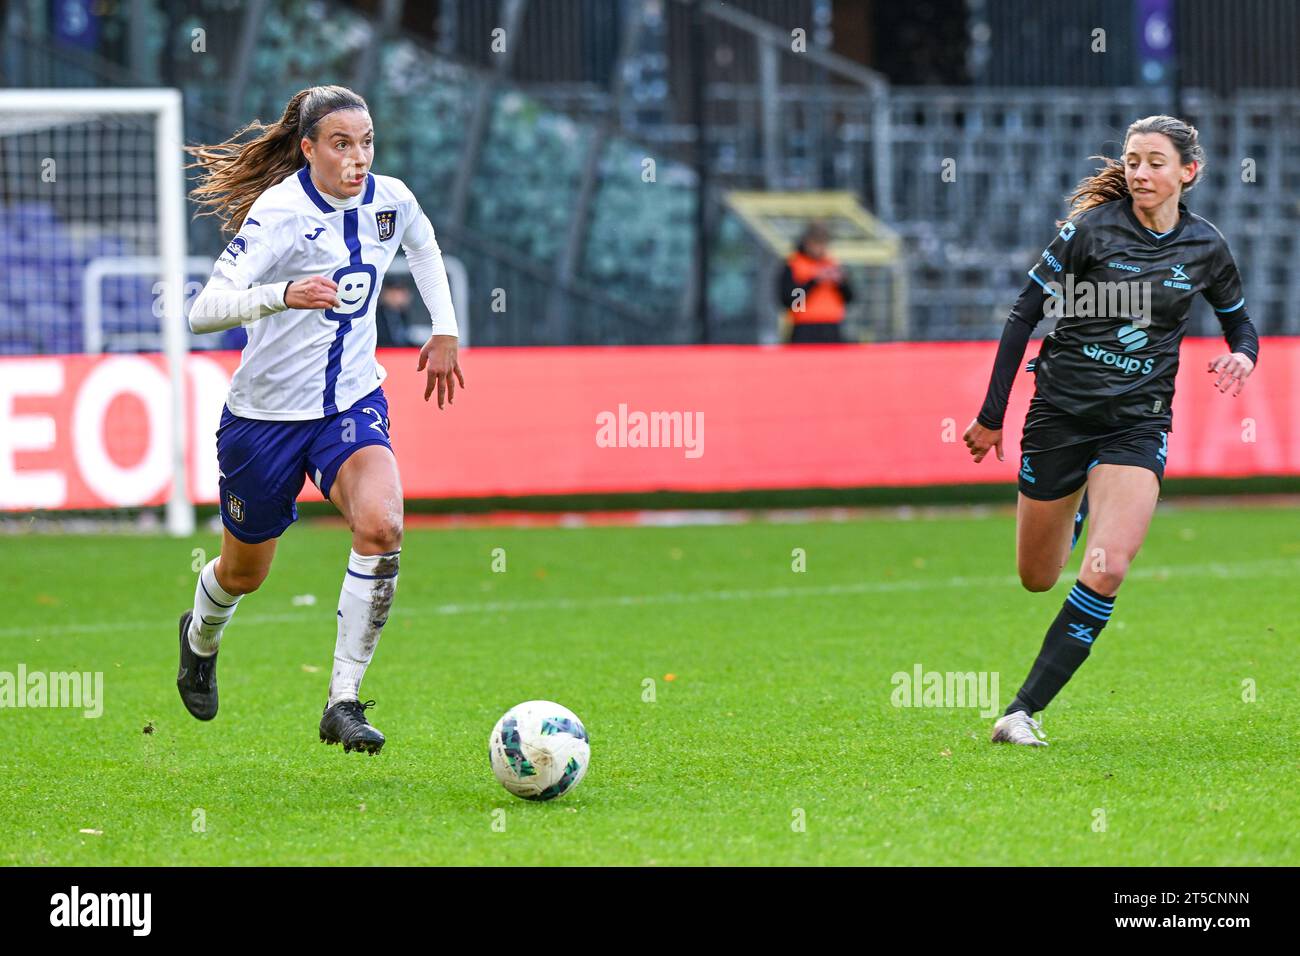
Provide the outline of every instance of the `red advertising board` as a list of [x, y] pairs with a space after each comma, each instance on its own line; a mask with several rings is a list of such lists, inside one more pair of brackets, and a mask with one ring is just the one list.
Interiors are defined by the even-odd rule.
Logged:
[[[689, 491], [1014, 481], [1020, 430], [1033, 376], [1019, 375], [1006, 421], [1006, 460], [973, 464], [960, 438], [983, 398], [995, 348], [992, 342], [788, 347], [743, 346], [480, 349], [462, 353], [468, 388], [443, 412], [422, 400], [424, 384], [413, 350], [381, 350], [395, 446], [406, 494], [412, 498], [678, 490]], [[161, 504], [170, 480], [168, 379], [160, 355], [0, 357], [0, 510]], [[1205, 370], [1208, 359], [1226, 350], [1220, 339], [1189, 339], [1183, 343], [1167, 475], [1174, 476], [1300, 475], [1300, 339], [1270, 338], [1261, 343], [1261, 366], [1238, 398], [1218, 393]], [[236, 352], [190, 355], [186, 401], [190, 486], [194, 501], [216, 501], [215, 433]], [[302, 497], [319, 498], [309, 481]]]

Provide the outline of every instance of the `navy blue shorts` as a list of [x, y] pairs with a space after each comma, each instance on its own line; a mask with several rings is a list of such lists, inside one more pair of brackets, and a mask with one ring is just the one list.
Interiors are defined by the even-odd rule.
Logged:
[[1068, 414], [1035, 396], [1031, 401], [1021, 442], [1021, 465], [1018, 477], [1018, 490], [1027, 497], [1039, 500], [1055, 500], [1072, 494], [1086, 483], [1091, 468], [1099, 463], [1134, 465], [1153, 471], [1162, 486], [1168, 448], [1168, 432], [1159, 427], [1135, 426], [1119, 429], [1112, 426], [1098, 425]]
[[376, 390], [355, 402], [348, 410], [319, 419], [304, 421], [268, 421], [237, 417], [225, 407], [216, 433], [221, 511], [224, 526], [239, 540], [255, 544], [280, 536], [297, 518], [296, 499], [308, 476], [327, 500], [340, 466], [358, 449], [379, 443], [390, 448], [388, 406], [381, 387]]

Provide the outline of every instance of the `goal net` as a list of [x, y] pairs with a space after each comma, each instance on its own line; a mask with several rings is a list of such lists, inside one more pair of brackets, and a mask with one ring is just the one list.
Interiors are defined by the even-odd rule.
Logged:
[[186, 476], [185, 362], [190, 337], [183, 315], [184, 282], [195, 266], [186, 257], [181, 93], [174, 90], [0, 90], [0, 364], [0, 512], [163, 506], [169, 533], [189, 534], [195, 525]]

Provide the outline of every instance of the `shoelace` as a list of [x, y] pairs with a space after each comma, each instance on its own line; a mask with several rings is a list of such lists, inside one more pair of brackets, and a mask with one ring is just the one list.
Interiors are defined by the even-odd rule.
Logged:
[[352, 700], [345, 701], [340, 704], [342, 710], [366, 723], [369, 723], [365, 716], [365, 711], [370, 708], [376, 706], [376, 701], [372, 699], [363, 703], [358, 701]]

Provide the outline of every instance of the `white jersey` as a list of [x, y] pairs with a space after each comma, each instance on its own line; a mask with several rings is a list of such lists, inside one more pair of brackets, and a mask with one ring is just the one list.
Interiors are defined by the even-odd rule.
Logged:
[[397, 178], [369, 174], [362, 194], [347, 201], [321, 195], [312, 181], [306, 166], [260, 194], [240, 229], [215, 264], [213, 275], [223, 277], [240, 289], [322, 275], [337, 283], [341, 307], [322, 310], [285, 309], [246, 325], [248, 341], [230, 387], [227, 404], [234, 416], [267, 420], [311, 420], [341, 412], [375, 389], [387, 375], [375, 356], [376, 341], [375, 310], [383, 278], [400, 242], [410, 251], [432, 239], [432, 228], [411, 191]]

